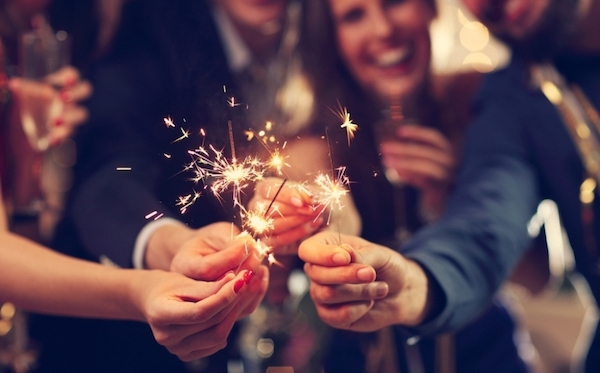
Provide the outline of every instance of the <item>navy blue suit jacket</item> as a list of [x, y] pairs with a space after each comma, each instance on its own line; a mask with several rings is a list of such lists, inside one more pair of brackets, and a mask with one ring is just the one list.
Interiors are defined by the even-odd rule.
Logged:
[[[503, 281], [528, 245], [527, 223], [542, 198], [550, 198], [558, 204], [560, 214], [574, 251], [578, 269], [587, 279], [596, 298], [600, 295], [600, 280], [596, 266], [597, 256], [591, 257], [585, 247], [579, 197], [579, 188], [585, 173], [576, 149], [557, 111], [541, 92], [528, 84], [527, 65], [516, 56], [507, 68], [487, 76], [475, 103], [475, 115], [466, 138], [464, 160], [456, 187], [448, 206], [447, 212], [439, 223], [421, 232], [403, 249], [406, 254], [426, 267], [441, 287], [445, 297], [445, 305], [438, 317], [420, 328], [418, 332], [427, 333], [442, 329], [453, 329], [465, 323], [486, 304]], [[570, 81], [579, 84], [596, 106], [600, 108], [600, 59], [596, 56], [564, 55], [556, 61], [559, 69]], [[600, 226], [597, 219], [594, 227], [596, 242], [600, 242]], [[599, 364], [588, 362], [588, 371], [597, 371]], [[593, 207], [598, 215], [600, 205], [597, 197]]]

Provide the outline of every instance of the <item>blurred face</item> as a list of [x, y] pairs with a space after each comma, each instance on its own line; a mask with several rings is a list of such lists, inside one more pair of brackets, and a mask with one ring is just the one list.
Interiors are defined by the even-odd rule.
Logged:
[[589, 0], [462, 0], [464, 5], [468, 9], [486, 25], [492, 33], [512, 46], [518, 48], [536, 58], [549, 57], [566, 44], [573, 33], [578, 20], [589, 4]]
[[362, 87], [376, 95], [384, 101], [392, 95], [404, 97], [413, 93], [421, 88], [429, 71], [431, 53], [430, 48], [429, 26], [435, 12], [422, 0], [328, 0], [333, 15], [339, 52], [347, 67]]
[[270, 23], [282, 21], [287, 1], [288, 0], [215, 0], [219, 4], [237, 25], [246, 28], [261, 28]]

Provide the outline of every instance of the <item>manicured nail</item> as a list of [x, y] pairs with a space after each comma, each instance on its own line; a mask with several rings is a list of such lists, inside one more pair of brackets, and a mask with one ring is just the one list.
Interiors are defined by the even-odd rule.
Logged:
[[302, 200], [300, 198], [296, 197], [292, 197], [290, 201], [291, 202], [293, 206], [298, 207], [302, 207], [304, 204]]
[[60, 97], [63, 102], [70, 102], [73, 100], [73, 96], [71, 92], [69, 91], [64, 90], [60, 92]]
[[236, 281], [234, 285], [234, 292], [237, 294], [245, 284], [245, 283], [244, 279], [240, 279]]
[[389, 288], [388, 284], [384, 282], [381, 282], [376, 285], [375, 294], [376, 297], [381, 298], [387, 295], [388, 293]]
[[58, 127], [62, 126], [65, 122], [63, 118], [62, 117], [58, 117], [53, 120], [52, 124], [54, 127]]
[[373, 269], [369, 267], [365, 267], [360, 269], [359, 269], [356, 274], [358, 279], [362, 281], [368, 282], [369, 281], [373, 281], [374, 279]]
[[74, 86], [77, 81], [77, 78], [73, 76], [71, 76], [67, 78], [65, 82], [65, 87], [70, 87]]
[[242, 278], [245, 283], [248, 284], [251, 280], [254, 274], [254, 272], [249, 270], [250, 271], [245, 272]]

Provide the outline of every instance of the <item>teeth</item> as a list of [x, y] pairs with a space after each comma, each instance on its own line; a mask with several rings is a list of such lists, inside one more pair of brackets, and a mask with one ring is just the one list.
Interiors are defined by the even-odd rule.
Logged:
[[375, 62], [379, 65], [383, 67], [391, 66], [397, 64], [401, 62], [408, 56], [409, 52], [408, 48], [404, 47], [403, 48], [399, 48], [392, 50], [387, 51], [378, 55]]

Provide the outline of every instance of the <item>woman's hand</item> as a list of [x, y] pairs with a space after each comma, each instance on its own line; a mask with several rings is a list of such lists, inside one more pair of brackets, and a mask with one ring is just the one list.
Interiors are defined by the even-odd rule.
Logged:
[[396, 137], [382, 141], [380, 148], [383, 165], [389, 170], [393, 171], [399, 182], [412, 186], [420, 190], [423, 212], [428, 216], [437, 218], [443, 211], [447, 195], [453, 183], [456, 170], [456, 160], [453, 148], [448, 139], [437, 130], [432, 128], [407, 124], [396, 129]]
[[227, 338], [236, 320], [249, 314], [257, 307], [264, 294], [268, 278], [268, 270], [262, 265], [257, 271], [244, 270], [235, 275], [231, 272], [226, 273], [221, 279], [211, 282], [193, 280], [179, 274], [154, 270], [138, 270], [137, 280], [132, 282], [131, 294], [138, 309], [149, 324], [157, 341], [182, 360], [189, 361], [211, 355], [225, 347], [227, 343]]
[[278, 178], [268, 178], [257, 183], [253, 197], [249, 204], [249, 210], [260, 215], [265, 214], [272, 219], [272, 228], [260, 234], [261, 240], [275, 249], [275, 253], [283, 254], [284, 248], [314, 233], [323, 226], [324, 220], [321, 214], [322, 210], [313, 205], [312, 196], [308, 189], [297, 184], [289, 181], [282, 187], [283, 180]]

